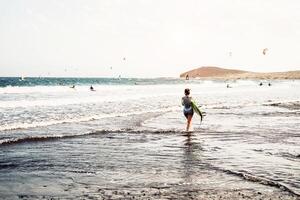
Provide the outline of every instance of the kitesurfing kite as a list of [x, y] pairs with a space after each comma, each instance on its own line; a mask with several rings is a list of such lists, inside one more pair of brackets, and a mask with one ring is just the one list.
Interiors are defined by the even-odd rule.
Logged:
[[268, 48], [264, 48], [262, 53], [264, 54], [262, 55], [266, 55], [266, 54], [268, 50]]

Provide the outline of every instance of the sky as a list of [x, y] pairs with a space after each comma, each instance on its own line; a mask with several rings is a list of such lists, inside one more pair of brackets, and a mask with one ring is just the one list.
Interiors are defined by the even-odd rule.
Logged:
[[[300, 0], [295, 0], [0, 0], [0, 76], [55, 76], [70, 77], [74, 76], [89, 77], [152, 77], [179, 77], [180, 73], [203, 66], [215, 66], [261, 72], [300, 70]], [[267, 48], [266, 54], [261, 53]]]

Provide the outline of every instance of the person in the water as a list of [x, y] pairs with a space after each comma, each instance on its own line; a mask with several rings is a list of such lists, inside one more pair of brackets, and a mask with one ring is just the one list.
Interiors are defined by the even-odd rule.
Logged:
[[92, 85], [91, 84], [90, 89], [91, 91], [95, 91]]
[[183, 111], [185, 118], [186, 116], [187, 122], [186, 131], [189, 131], [191, 126], [191, 123], [194, 112], [192, 106], [192, 97], [190, 95], [190, 89], [186, 88], [184, 91], [185, 96], [182, 97], [182, 105], [184, 106]]
[[186, 80], [189, 80], [189, 75], [187, 74], [186, 76]]

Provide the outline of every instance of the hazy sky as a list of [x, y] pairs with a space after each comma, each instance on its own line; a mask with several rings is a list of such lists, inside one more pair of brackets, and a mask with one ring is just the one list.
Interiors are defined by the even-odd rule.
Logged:
[[[300, 70], [300, 0], [294, 0], [0, 0], [0, 76], [111, 76], [144, 77], [173, 76], [178, 77], [180, 73], [201, 66], [216, 66], [256, 71], [273, 71]], [[261, 54], [264, 48], [268, 48], [266, 55]]]

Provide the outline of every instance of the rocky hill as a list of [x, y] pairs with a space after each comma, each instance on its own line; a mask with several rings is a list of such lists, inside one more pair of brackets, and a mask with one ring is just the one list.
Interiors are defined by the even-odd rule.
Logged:
[[214, 79], [300, 79], [300, 70], [296, 71], [278, 72], [262, 73], [246, 71], [233, 69], [227, 69], [218, 67], [214, 67], [207, 66], [203, 67], [202, 67], [185, 72], [181, 74], [180, 75], [181, 78], [193, 78]]

